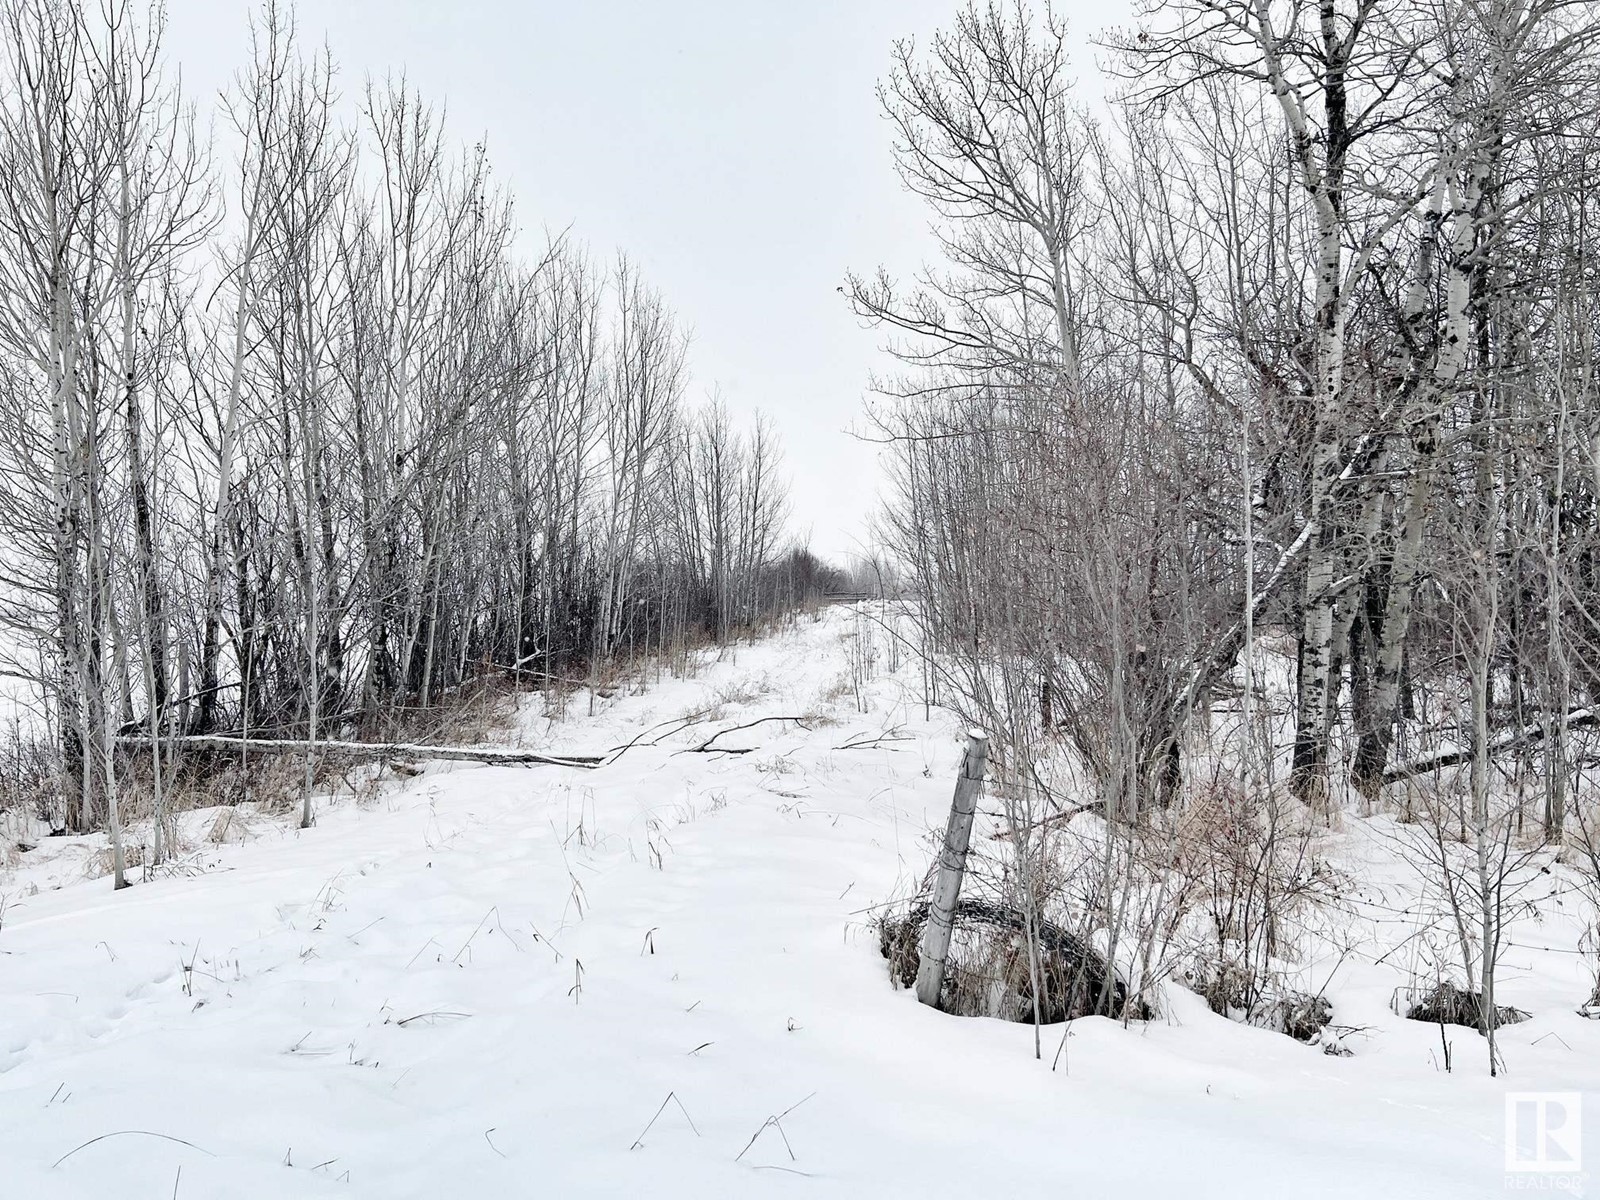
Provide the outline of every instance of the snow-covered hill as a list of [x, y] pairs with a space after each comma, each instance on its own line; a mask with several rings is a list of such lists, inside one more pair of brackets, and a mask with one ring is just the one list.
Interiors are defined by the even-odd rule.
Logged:
[[[923, 874], [961, 752], [953, 720], [924, 714], [913, 676], [864, 663], [852, 614], [841, 609], [678, 679], [608, 701], [594, 718], [524, 719], [525, 742], [576, 753], [617, 747], [653, 726], [656, 732], [598, 771], [442, 765], [388, 787], [373, 804], [330, 804], [310, 832], [258, 820], [247, 843], [208, 848], [201, 872], [160, 879], [115, 896], [104, 879], [50, 889], [68, 858], [45, 846], [0, 880], [0, 1197], [545, 1197], [898, 1196], [1461, 1197], [1503, 1195], [1504, 1092], [1583, 1089], [1600, 1081], [1600, 1025], [1572, 1014], [1587, 985], [1570, 929], [1509, 955], [1503, 996], [1536, 1016], [1501, 1033], [1510, 1075], [1489, 1079], [1475, 1033], [1455, 1028], [1454, 1073], [1441, 1070], [1438, 1028], [1400, 1021], [1384, 1004], [1394, 967], [1347, 968], [1330, 989], [1341, 1022], [1368, 1027], [1346, 1059], [1215, 1016], [1189, 992], [1169, 987], [1161, 1019], [1143, 1026], [1088, 1019], [1046, 1031], [1045, 1061], [1034, 1060], [1032, 1028], [940, 1015], [890, 986], [869, 923], [873, 908]], [[1364, 824], [1346, 839], [1381, 874], [1386, 843]], [[715, 743], [743, 754], [694, 753], [714, 732], [766, 718]]]

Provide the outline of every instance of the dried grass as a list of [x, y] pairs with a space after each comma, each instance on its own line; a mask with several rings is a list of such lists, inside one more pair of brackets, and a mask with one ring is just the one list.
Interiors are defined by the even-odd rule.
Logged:
[[[1408, 1019], [1440, 1024], [1462, 1025], [1486, 1033], [1482, 993], [1469, 991], [1447, 980], [1441, 982], [1409, 1005], [1405, 1014]], [[1496, 1028], [1520, 1023], [1529, 1019], [1531, 1014], [1513, 1007], [1496, 1005], [1494, 1009], [1494, 1023]]]

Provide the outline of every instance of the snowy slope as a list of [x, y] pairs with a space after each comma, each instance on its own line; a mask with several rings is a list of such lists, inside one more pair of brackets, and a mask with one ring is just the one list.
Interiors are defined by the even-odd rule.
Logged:
[[[1045, 1061], [1034, 1061], [1032, 1028], [939, 1015], [888, 985], [868, 911], [926, 869], [929, 829], [942, 823], [960, 747], [948, 717], [926, 721], [909, 683], [882, 673], [858, 699], [848, 674], [852, 616], [838, 611], [678, 679], [553, 724], [527, 716], [527, 741], [571, 752], [607, 750], [659, 722], [714, 707], [715, 713], [657, 745], [638, 744], [602, 770], [441, 766], [386, 790], [377, 806], [331, 805], [308, 833], [259, 824], [253, 841], [208, 852], [206, 873], [151, 882], [115, 896], [104, 879], [29, 894], [26, 872], [0, 878], [9, 901], [0, 935], [0, 1197], [266, 1197], [897, 1196], [1460, 1197], [1502, 1195], [1503, 1091], [1584, 1088], [1600, 1079], [1600, 1026], [1571, 1014], [1588, 990], [1570, 943], [1518, 966], [1505, 999], [1536, 1009], [1534, 1020], [1503, 1032], [1510, 1079], [1488, 1079], [1475, 1033], [1456, 1029], [1456, 1072], [1438, 1070], [1438, 1029], [1399, 1021], [1385, 1007], [1393, 968], [1349, 969], [1331, 991], [1342, 1022], [1371, 1026], [1346, 1059], [1216, 1017], [1182, 989], [1170, 989], [1163, 1018], [1146, 1026], [1079, 1020], [1054, 1071], [1060, 1028], [1046, 1031]], [[807, 716], [809, 728], [774, 720], [721, 739], [741, 756], [687, 752], [718, 729], [779, 715]], [[844, 751], [839, 746], [898, 725], [911, 739]], [[1352, 852], [1385, 853], [1381, 837], [1359, 832]]]

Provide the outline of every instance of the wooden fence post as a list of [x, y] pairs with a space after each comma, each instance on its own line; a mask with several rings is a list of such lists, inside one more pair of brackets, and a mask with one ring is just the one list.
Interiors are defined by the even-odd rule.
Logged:
[[939, 861], [939, 868], [928, 919], [924, 930], [916, 986], [918, 1002], [936, 1007], [943, 982], [955, 911], [964, 874], [975, 812], [976, 796], [984, 776], [988, 749], [987, 737], [981, 731], [971, 730], [956, 786]]

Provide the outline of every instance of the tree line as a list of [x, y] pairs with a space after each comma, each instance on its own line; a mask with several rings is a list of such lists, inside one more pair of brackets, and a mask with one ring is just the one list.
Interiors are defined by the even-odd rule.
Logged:
[[[893, 453], [898, 498], [889, 525], [944, 648], [1017, 664], [1037, 726], [1039, 702], [1131, 814], [1171, 784], [1184, 731], [1243, 660], [1246, 640], [1282, 633], [1295, 657], [1293, 790], [1323, 804], [1335, 767], [1375, 797], [1414, 721], [1513, 728], [1552, 762], [1541, 818], [1559, 834], [1572, 770], [1566, 725], [1595, 697], [1600, 409], [1594, 393], [1596, 172], [1600, 165], [1596, 6], [1581, 0], [1441, 0], [1437, 3], [1174, 0], [1147, 5], [1135, 31], [1108, 38], [1117, 88], [1109, 119], [1093, 117], [1073, 96], [1063, 23], [1022, 6], [972, 5], [925, 50], [903, 43], [881, 94], [903, 180], [936, 211], [943, 259], [908, 285], [882, 274], [850, 281], [857, 311], [891, 332], [908, 370], [882, 383], [877, 418]], [[1418, 713], [1432, 681], [1475, 677], [1481, 695], [1445, 712]]]
[[[913, 279], [856, 275], [846, 288], [857, 313], [888, 334], [904, 369], [878, 382], [877, 429], [890, 449], [894, 495], [885, 525], [947, 695], [990, 729], [1008, 796], [1025, 798], [1015, 845], [1021, 883], [1052, 852], [1035, 830], [1091, 806], [1129, 827], [1173, 829], [1171, 811], [1225, 786], [1227, 828], [1277, 839], [1298, 820], [1276, 789], [1322, 821], [1347, 801], [1427, 825], [1462, 939], [1461, 962], [1490, 1032], [1501, 913], [1523, 836], [1594, 847], [1591, 726], [1600, 696], [1600, 420], [1595, 373], [1600, 300], [1600, 10], [1589, 0], [1146, 0], [1131, 27], [1100, 41], [1111, 97], [1098, 113], [1076, 98], [1063, 23], [1046, 5], [973, 0], [928, 45], [900, 44], [879, 92], [901, 178], [932, 210], [940, 254]], [[1147, 834], [1109, 834], [1099, 911], [1130, 912], [1127, 847], [1152, 848]], [[1271, 891], [1258, 864], [1240, 895]], [[1237, 857], [1266, 862], [1265, 840]]]
[[157, 748], [139, 778], [161, 811], [163, 744], [182, 734], [382, 737], [486, 675], [546, 684], [705, 638], [726, 638], [817, 589], [821, 564], [783, 543], [787, 490], [771, 425], [738, 428], [721, 399], [690, 405], [687, 329], [624, 254], [606, 262], [564, 235], [525, 255], [510, 196], [494, 179], [484, 145], [454, 146], [437, 111], [401, 78], [372, 82], [341, 97], [330, 52], [303, 48], [288, 12], [270, 0], [252, 21], [250, 58], [221, 100], [219, 135], [211, 139], [162, 60], [163, 9], [137, 0], [4, 0], [0, 138], [0, 520], [0, 608], [10, 673], [40, 689], [60, 804], [48, 817], [60, 829], [114, 828], [130, 737]]

